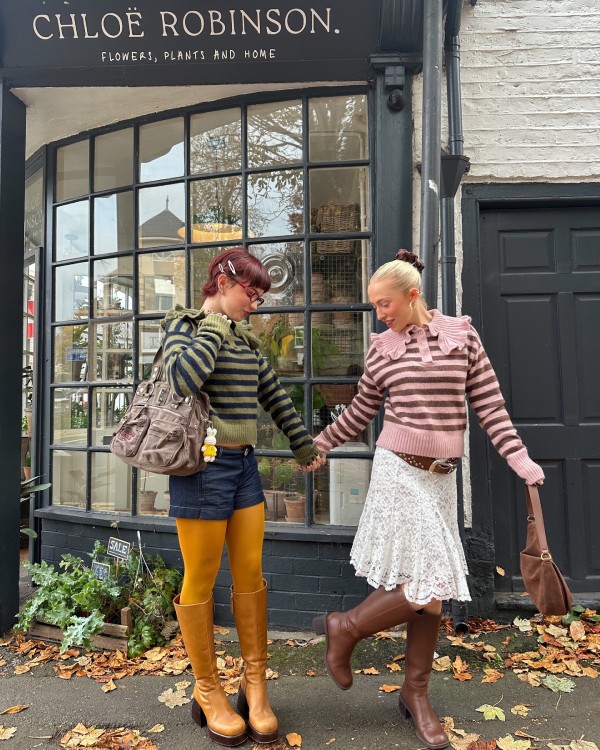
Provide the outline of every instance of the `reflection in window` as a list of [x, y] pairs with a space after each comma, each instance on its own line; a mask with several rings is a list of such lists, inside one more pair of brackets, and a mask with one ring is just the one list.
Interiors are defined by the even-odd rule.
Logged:
[[225, 241], [242, 239], [242, 195], [241, 180], [240, 176], [198, 180], [191, 183], [190, 208], [190, 214], [192, 219], [191, 234], [190, 238], [193, 243]]
[[131, 251], [134, 243], [133, 195], [131, 191], [120, 193], [94, 199], [94, 255]]
[[89, 251], [89, 201], [86, 200], [57, 207], [55, 213], [56, 228], [55, 233], [55, 260], [60, 261], [87, 255]]
[[348, 161], [368, 158], [368, 123], [367, 100], [365, 95], [348, 96], [313, 98], [309, 100], [309, 158], [311, 162], [324, 161]]
[[139, 311], [143, 313], [166, 311], [174, 307], [177, 303], [185, 305], [185, 255], [183, 250], [151, 253], [145, 253], [138, 256], [138, 278], [139, 282], [138, 297]]
[[77, 318], [89, 318], [89, 285], [88, 262], [63, 266], [55, 268], [55, 320], [71, 320]]
[[109, 259], [104, 259], [93, 262], [94, 293], [94, 317], [104, 317], [131, 315], [133, 308], [133, 258], [129, 256]]
[[241, 142], [241, 111], [237, 108], [194, 115], [190, 118], [190, 174], [213, 173], [240, 169], [242, 157]]
[[90, 342], [90, 363], [95, 362], [95, 368], [91, 370], [89, 379], [94, 381], [119, 380], [133, 380], [132, 354], [133, 340], [133, 322], [114, 323], [98, 324], [91, 326], [94, 334]]
[[[304, 250], [303, 242], [287, 242], [285, 243], [267, 243], [252, 245], [251, 254], [258, 258], [267, 268], [271, 281], [271, 288], [265, 296], [265, 306], [304, 305], [304, 270], [303, 266]], [[303, 321], [303, 313], [296, 313], [295, 325]]]
[[139, 324], [139, 349], [138, 378], [144, 380], [150, 377], [153, 360], [162, 340], [164, 333], [160, 321], [144, 321]]
[[192, 306], [199, 309], [202, 305], [204, 300], [204, 296], [202, 289], [208, 277], [208, 268], [213, 259], [224, 250], [222, 247], [202, 247], [202, 248], [193, 248], [190, 254], [191, 260], [191, 292]]
[[332, 451], [329, 455], [327, 465], [314, 473], [314, 492], [313, 503], [315, 523], [350, 526], [357, 526], [363, 509], [368, 489], [372, 462], [366, 458], [350, 458], [353, 452], [367, 450], [367, 445], [354, 440]]
[[279, 375], [292, 376], [298, 376], [303, 374], [304, 369], [303, 365], [305, 352], [304, 345], [303, 326], [291, 326], [290, 316], [294, 313], [282, 313], [262, 314], [252, 315], [253, 332], [259, 337], [261, 351], [266, 360], [276, 371]]
[[87, 388], [57, 388], [52, 391], [53, 403], [53, 432], [52, 443], [68, 446], [87, 446], [88, 409]]
[[109, 388], [94, 388], [92, 402], [92, 445], [101, 446], [109, 445], [116, 427], [125, 414], [132, 399], [132, 389]]
[[295, 469], [293, 460], [283, 458], [262, 456], [258, 461], [258, 468], [266, 500], [265, 511], [265, 518], [269, 521], [295, 523], [304, 523], [306, 512], [306, 478], [302, 471]]
[[25, 181], [25, 255], [34, 250], [34, 249], [43, 245], [45, 208], [44, 205], [44, 191], [43, 170], [41, 169]]
[[89, 192], [89, 143], [86, 139], [79, 142], [57, 149], [56, 156], [56, 201], [60, 202], [81, 196]]
[[141, 126], [139, 131], [140, 177], [141, 182], [179, 177], [184, 174], [184, 131], [183, 118], [177, 118]]
[[170, 503], [170, 498], [168, 486], [168, 477], [155, 474], [143, 471], [138, 471], [138, 484], [137, 511], [139, 515], [144, 515], [163, 516], [167, 515]]
[[302, 161], [302, 106], [301, 102], [255, 104], [248, 108], [248, 167], [260, 167], [281, 165]]
[[72, 451], [64, 449], [57, 449], [52, 451], [52, 484], [51, 491], [53, 504], [80, 508], [85, 509], [86, 503], [87, 453], [83, 451]]
[[367, 167], [344, 167], [346, 168], [316, 169], [311, 171], [310, 180], [311, 232], [330, 233], [366, 231], [369, 226], [370, 217], [369, 194], [369, 173]]
[[91, 510], [113, 512], [131, 512], [131, 468], [111, 453], [107, 452], [91, 452], [91, 461], [90, 491], [91, 501]]
[[54, 358], [53, 381], [57, 383], [83, 381], [87, 379], [88, 339], [88, 324], [71, 326], [59, 326], [54, 328]]
[[248, 231], [254, 236], [276, 236], [303, 233], [303, 179], [301, 170], [283, 170], [267, 173], [250, 174], [248, 178]]
[[324, 325], [318, 325], [314, 320], [315, 313], [311, 316], [312, 320], [311, 332], [312, 366], [314, 375], [331, 377], [340, 376], [353, 376], [356, 368], [362, 368], [369, 343], [369, 313], [356, 313], [348, 311], [336, 311], [331, 314], [331, 323]]
[[139, 238], [138, 243], [140, 248], [165, 246], [177, 244], [183, 244], [185, 237], [185, 188], [182, 182], [171, 185], [144, 188], [139, 191]]
[[94, 191], [110, 190], [131, 184], [133, 179], [133, 128], [127, 128], [95, 137], [94, 180]]

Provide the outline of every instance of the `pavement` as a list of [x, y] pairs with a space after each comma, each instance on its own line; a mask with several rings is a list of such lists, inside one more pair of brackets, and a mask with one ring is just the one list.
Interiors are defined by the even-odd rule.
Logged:
[[[145, 737], [152, 740], [160, 750], [214, 750], [217, 746], [208, 739], [206, 732], [191, 721], [190, 704], [171, 709], [157, 700], [160, 693], [192, 675], [128, 676], [116, 681], [117, 689], [104, 694], [101, 684], [87, 677], [57, 678], [53, 663], [43, 664], [22, 675], [14, 674], [14, 667], [26, 659], [5, 646], [0, 648], [0, 712], [13, 705], [25, 705], [30, 708], [14, 715], [0, 715], [0, 724], [18, 729], [6, 743], [6, 750], [59, 749], [61, 738], [80, 722], [87, 726], [137, 729]], [[386, 663], [403, 649], [402, 642], [370, 639], [355, 657], [355, 667], [376, 666], [380, 675], [357, 674], [351, 691], [339, 691], [328, 678], [322, 664], [324, 644], [315, 641], [296, 649], [285, 643], [290, 639], [304, 643], [313, 637], [310, 633], [270, 633], [270, 666], [279, 672], [279, 678], [268, 681], [270, 700], [280, 722], [280, 737], [294, 732], [301, 736], [304, 750], [327, 748], [346, 750], [415, 750], [421, 746], [410, 723], [403, 721], [397, 709], [397, 693], [383, 693], [378, 688], [384, 684], [401, 684], [403, 674], [386, 670]], [[473, 679], [459, 683], [449, 672], [433, 672], [430, 691], [432, 702], [439, 715], [452, 717], [455, 728], [479, 735], [481, 740], [495, 740], [510, 734], [517, 740], [529, 735], [531, 748], [544, 748], [549, 743], [568, 746], [572, 740], [600, 743], [600, 681], [586, 677], [574, 678], [575, 686], [571, 693], [557, 692], [523, 682], [511, 671], [494, 684], [482, 684], [483, 673], [474, 666]], [[483, 704], [497, 705], [505, 711], [505, 721], [487, 720], [475, 709]], [[222, 639], [226, 652], [236, 656], [235, 630]], [[520, 703], [529, 707], [528, 717], [512, 714], [510, 708]], [[437, 647], [454, 658], [456, 653], [442, 636]], [[282, 740], [269, 746], [255, 746], [282, 750], [290, 745]], [[147, 734], [155, 724], [165, 725], [161, 734]], [[594, 750], [593, 746], [582, 744], [576, 750]], [[492, 750], [493, 746], [478, 746], [470, 750]], [[253, 748], [250, 739], [242, 747]], [[524, 641], [519, 650], [528, 648]]]

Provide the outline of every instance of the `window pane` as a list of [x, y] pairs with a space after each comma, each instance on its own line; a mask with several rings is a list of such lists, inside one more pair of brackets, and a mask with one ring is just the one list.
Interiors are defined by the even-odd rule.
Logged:
[[323, 524], [357, 526], [361, 515], [368, 490], [372, 462], [368, 459], [348, 458], [355, 450], [367, 450], [366, 445], [358, 442], [350, 442], [331, 452], [326, 466], [314, 473], [314, 519], [316, 524]]
[[138, 486], [137, 511], [138, 515], [143, 515], [166, 516], [169, 508], [170, 500], [168, 480], [168, 476], [163, 476], [143, 471], [139, 471], [138, 476]]
[[94, 177], [94, 191], [110, 190], [125, 185], [130, 185], [133, 181], [133, 128], [128, 128], [96, 137], [95, 142]]
[[94, 254], [98, 255], [132, 250], [134, 242], [133, 201], [133, 195], [130, 191], [94, 199]]
[[345, 305], [360, 302], [368, 302], [367, 289], [370, 265], [370, 242], [366, 240], [327, 240], [310, 243], [311, 251], [312, 285], [312, 302], [317, 303], [329, 303], [337, 305]]
[[278, 236], [292, 234], [299, 234], [303, 232], [303, 178], [301, 170], [283, 170], [275, 172], [254, 174], [248, 176], [248, 231], [251, 236]]
[[93, 264], [94, 292], [94, 317], [108, 317], [130, 315], [133, 310], [133, 258], [130, 256], [96, 261]]
[[88, 339], [88, 324], [71, 326], [54, 327], [54, 364], [53, 381], [57, 383], [83, 381], [87, 379]]
[[90, 346], [90, 362], [95, 363], [95, 368], [90, 374], [90, 380], [133, 380], [132, 353], [133, 322], [94, 324], [92, 328], [96, 335], [91, 337]]
[[131, 479], [131, 468], [111, 453], [107, 452], [94, 452], [91, 456], [91, 510], [101, 511], [130, 513], [132, 488]]
[[[369, 313], [335, 312], [332, 316], [332, 323], [328, 325], [317, 324], [314, 318], [320, 313], [313, 313], [311, 317], [312, 323], [311, 333], [312, 347], [312, 366], [314, 375], [335, 376], [355, 376], [358, 371], [361, 375], [364, 365], [364, 358], [369, 345]], [[343, 316], [341, 322], [335, 316]]]
[[266, 520], [270, 521], [296, 523], [305, 523], [305, 516], [306, 480], [302, 471], [294, 469], [294, 459], [281, 458], [262, 456], [258, 461], [258, 467], [266, 500], [265, 513]]
[[141, 126], [139, 132], [140, 172], [140, 182], [171, 178], [183, 175], [184, 169], [184, 122], [182, 117]]
[[51, 452], [52, 466], [52, 504], [57, 505], [63, 505], [85, 509], [86, 501], [86, 481], [87, 473], [86, 466], [87, 454], [84, 450], [78, 452], [59, 449]]
[[88, 406], [88, 395], [87, 388], [69, 389], [58, 388], [53, 390], [52, 394], [53, 404], [53, 432], [52, 443], [74, 446], [87, 446]]
[[193, 115], [190, 120], [190, 174], [210, 173], [241, 169], [241, 112], [238, 108]]
[[55, 221], [56, 225], [55, 236], [55, 259], [59, 261], [87, 255], [89, 251], [89, 200], [78, 202], [55, 208]]
[[148, 188], [144, 188], [139, 191], [139, 247], [143, 248], [183, 244], [185, 237], [185, 188], [182, 182], [178, 184]]
[[[275, 424], [271, 416], [264, 409], [259, 408], [257, 418], [257, 430], [258, 434], [257, 441], [257, 447], [261, 449], [274, 450], [290, 450], [289, 440], [286, 436]], [[286, 391], [290, 394], [296, 389], [297, 391], [298, 386], [286, 386]]]
[[58, 321], [89, 317], [89, 286], [88, 263], [84, 262], [55, 268], [55, 311], [54, 320]]
[[284, 313], [262, 314], [252, 314], [251, 320], [254, 332], [258, 337], [261, 343], [261, 350], [265, 358], [279, 375], [292, 376], [297, 377], [303, 374], [304, 346], [303, 325], [292, 326], [289, 317], [295, 313]]
[[192, 218], [192, 224], [191, 241], [195, 243], [240, 240], [242, 236], [242, 200], [241, 177], [234, 176], [211, 179], [198, 180], [191, 183], [190, 202], [190, 214]]
[[208, 277], [208, 268], [213, 259], [222, 252], [226, 248], [220, 247], [203, 247], [192, 249], [190, 253], [191, 263], [191, 291], [192, 307], [199, 308], [202, 306], [204, 299], [202, 288]]
[[[355, 365], [349, 372], [350, 376], [356, 376], [356, 383], [322, 383], [314, 386], [313, 393], [312, 434], [315, 435], [333, 422], [351, 402], [357, 392], [357, 381], [362, 374], [363, 368]], [[368, 446], [364, 450], [373, 448], [373, 431], [372, 424], [370, 424], [353, 439]]]
[[138, 302], [140, 313], [167, 311], [172, 308], [178, 303], [185, 305], [186, 295], [185, 255], [183, 250], [162, 252], [138, 254], [138, 277], [139, 281]]
[[92, 417], [92, 445], [99, 446], [109, 446], [115, 428], [124, 415], [133, 397], [131, 388], [95, 388], [93, 392], [92, 403], [93, 412]]
[[89, 193], [89, 142], [86, 140], [57, 149], [56, 156], [56, 201], [61, 202]]
[[333, 233], [363, 231], [368, 231], [370, 221], [368, 171], [368, 167], [349, 167], [345, 168], [311, 169], [310, 176], [311, 231], [315, 233]]
[[159, 321], [145, 321], [140, 323], [138, 328], [139, 336], [140, 360], [138, 366], [138, 376], [140, 380], [145, 380], [150, 377], [153, 360], [157, 350], [162, 340], [164, 333]]
[[248, 167], [259, 167], [280, 165], [302, 161], [302, 107], [301, 102], [288, 102], [286, 103], [271, 103], [248, 106]]
[[35, 248], [43, 245], [45, 212], [44, 207], [44, 191], [43, 170], [39, 169], [33, 176], [26, 180], [25, 193], [25, 252], [26, 254]]
[[[295, 242], [255, 245], [251, 245], [250, 252], [262, 262], [268, 270], [271, 280], [271, 288], [265, 296], [265, 306], [279, 306], [304, 305], [304, 273], [303, 262], [304, 248], [303, 243]], [[303, 324], [302, 313], [296, 313], [294, 325]]]
[[343, 161], [367, 159], [369, 155], [368, 144], [368, 122], [367, 99], [365, 95], [357, 95], [310, 99], [309, 104], [309, 161]]

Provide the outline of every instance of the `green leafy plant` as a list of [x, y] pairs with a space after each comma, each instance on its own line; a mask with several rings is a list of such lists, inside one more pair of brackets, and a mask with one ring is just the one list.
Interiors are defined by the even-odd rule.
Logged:
[[[101, 632], [105, 622], [120, 622], [121, 609], [127, 606], [131, 607], [133, 624], [128, 640], [128, 655], [136, 656], [148, 649], [166, 643], [172, 628], [167, 626], [175, 620], [172, 600], [181, 585], [181, 572], [168, 566], [159, 556], [144, 555], [141, 560], [139, 550], [132, 550], [127, 560], [110, 563], [110, 572], [104, 580], [99, 580], [83, 560], [70, 554], [63, 554], [58, 570], [44, 562], [37, 564], [25, 564], [37, 589], [17, 617], [17, 630], [26, 631], [35, 619], [57, 626], [63, 630], [61, 653], [75, 645], [89, 647], [94, 636]], [[106, 554], [106, 549], [97, 541], [90, 558], [94, 560]]]
[[[43, 491], [49, 488], [52, 484], [48, 483], [34, 484], [39, 479], [39, 475], [35, 477], [21, 481], [20, 498], [20, 503], [22, 504], [28, 501], [31, 494]], [[29, 527], [23, 526], [19, 529], [21, 533], [31, 538], [37, 538], [37, 532]]]

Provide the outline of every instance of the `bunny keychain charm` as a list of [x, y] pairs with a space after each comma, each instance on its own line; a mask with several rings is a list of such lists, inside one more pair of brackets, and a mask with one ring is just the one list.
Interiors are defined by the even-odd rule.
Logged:
[[207, 427], [205, 438], [201, 449], [204, 457], [205, 462], [213, 462], [217, 454], [216, 443], [216, 437], [217, 431], [212, 425]]

